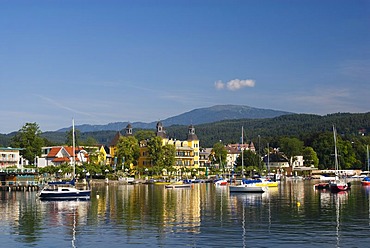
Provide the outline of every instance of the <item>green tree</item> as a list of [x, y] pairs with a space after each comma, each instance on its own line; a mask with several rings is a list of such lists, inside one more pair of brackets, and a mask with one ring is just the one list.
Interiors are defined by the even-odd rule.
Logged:
[[89, 136], [84, 143], [84, 146], [96, 146], [98, 143], [94, 137], [90, 136]]
[[289, 162], [289, 164], [291, 167], [294, 161], [294, 157], [302, 154], [302, 152], [304, 145], [303, 141], [302, 141], [297, 138], [293, 137], [293, 138], [288, 137], [285, 137], [281, 138], [279, 143], [280, 145], [280, 151], [284, 153], [287, 158]]
[[222, 169], [221, 165], [222, 166], [226, 165], [227, 151], [225, 147], [221, 142], [216, 142], [218, 143], [215, 143], [211, 152], [212, 157], [213, 155], [213, 160], [214, 162], [219, 164]]
[[319, 159], [319, 163], [318, 168], [321, 169], [334, 169], [334, 159], [333, 155], [334, 153], [334, 149], [333, 134], [328, 132], [324, 132], [326, 133], [320, 133], [314, 136], [313, 138], [312, 147], [317, 153], [318, 159]]
[[158, 175], [162, 169], [164, 165], [164, 161], [163, 159], [164, 157], [162, 143], [162, 138], [157, 136], [156, 136], [147, 141], [147, 145], [148, 149], [149, 157], [151, 161], [153, 173], [154, 171]]
[[259, 166], [261, 159], [261, 157], [257, 154], [254, 152], [250, 150], [247, 150], [243, 151], [243, 157], [241, 152], [237, 158], [236, 161], [236, 170], [238, 171], [242, 171], [242, 156], [244, 161], [243, 163], [244, 167], [243, 169], [246, 171], [259, 171]]
[[[70, 131], [66, 131], [65, 138], [66, 138], [66, 142], [65, 140], [67, 146], [73, 146], [73, 129], [68, 130]], [[80, 142], [79, 141], [81, 136], [81, 132], [79, 130], [75, 130], [75, 145], [78, 146], [80, 145]]]
[[354, 165], [358, 163], [358, 161], [354, 152], [354, 150], [350, 141], [344, 141], [340, 138], [338, 138], [337, 147], [338, 145], [338, 157], [340, 169], [349, 169], [353, 168]]
[[41, 156], [41, 149], [44, 144], [44, 140], [41, 136], [41, 131], [37, 123], [26, 123], [11, 140], [11, 146], [15, 147], [24, 148], [20, 152], [21, 155], [30, 162], [32, 163], [36, 157], [37, 156]]
[[133, 136], [123, 136], [119, 138], [117, 145], [117, 152], [118, 164], [122, 164], [123, 161], [126, 168], [129, 168], [131, 164], [132, 164], [136, 165], [140, 154], [140, 150], [139, 145], [137, 139]]
[[154, 131], [150, 130], [138, 130], [134, 135], [138, 141], [149, 140], [155, 137], [156, 136]]
[[163, 155], [164, 155], [163, 159], [164, 161], [164, 165], [167, 169], [168, 171], [170, 168], [170, 171], [175, 164], [176, 149], [174, 145], [166, 144], [167, 145], [163, 146]]
[[312, 147], [306, 147], [303, 149], [303, 153], [304, 165], [308, 167], [312, 166], [312, 165], [317, 168], [318, 164], [319, 164], [319, 160], [317, 156], [317, 154]]

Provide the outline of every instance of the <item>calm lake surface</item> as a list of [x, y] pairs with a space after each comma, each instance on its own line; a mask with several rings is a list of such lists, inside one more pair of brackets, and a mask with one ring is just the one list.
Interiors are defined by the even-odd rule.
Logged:
[[212, 184], [196, 184], [192, 189], [165, 189], [163, 185], [121, 185], [117, 183], [113, 185], [95, 185], [92, 190], [92, 199], [88, 201], [39, 201], [36, 196], [36, 192], [0, 192], [0, 246], [5, 247], [155, 247], [311, 247], [315, 246], [326, 247], [370, 247], [370, 188], [362, 187], [359, 181], [352, 181], [352, 189], [348, 192], [334, 194], [327, 191], [315, 191], [312, 185], [318, 181], [283, 181], [278, 188], [271, 188], [267, 194], [230, 194], [227, 187], [216, 187]]

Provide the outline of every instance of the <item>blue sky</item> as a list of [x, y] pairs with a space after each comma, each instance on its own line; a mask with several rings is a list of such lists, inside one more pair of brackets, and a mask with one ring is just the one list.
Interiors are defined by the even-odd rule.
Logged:
[[73, 118], [76, 124], [105, 124], [118, 121], [147, 122], [162, 120], [194, 109], [221, 104], [233, 104], [301, 113], [326, 114], [340, 112], [368, 112], [370, 105], [370, 1], [366, 0], [270, 0], [213, 0], [125, 1], [63, 0], [57, 1], [19, 0], [0, 0], [0, 82], [2, 87], [0, 101], [0, 134], [19, 130], [26, 122], [37, 122], [42, 131], [51, 131], [70, 126]]

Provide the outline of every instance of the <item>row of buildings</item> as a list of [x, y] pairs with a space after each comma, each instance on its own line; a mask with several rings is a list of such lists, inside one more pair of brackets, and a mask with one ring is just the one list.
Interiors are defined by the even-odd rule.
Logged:
[[[195, 131], [195, 127], [192, 125], [188, 126], [187, 140], [178, 140], [167, 137], [165, 129], [161, 121], [156, 124], [156, 136], [161, 137], [163, 146], [168, 144], [174, 146], [176, 151], [175, 160], [175, 169], [180, 169], [185, 168], [189, 170], [199, 171], [199, 169], [204, 169], [215, 166], [226, 171], [231, 171], [234, 167], [235, 162], [242, 150], [250, 150], [255, 152], [255, 148], [253, 143], [245, 144], [229, 144], [225, 146], [227, 153], [226, 165], [221, 166], [213, 163], [211, 154], [213, 148], [201, 148], [199, 144], [199, 139]], [[76, 165], [88, 162], [92, 153], [98, 154], [98, 163], [111, 166], [114, 168], [120, 168], [117, 162], [116, 154], [118, 141], [121, 136], [133, 136], [132, 126], [129, 123], [126, 127], [123, 135], [118, 131], [109, 145], [104, 145], [93, 147], [75, 147], [75, 152], [73, 152], [73, 148], [69, 146], [65, 146], [43, 147], [41, 156], [36, 158], [34, 162], [39, 168], [50, 166], [56, 166], [66, 163], [72, 163], [73, 158], [73, 154], [75, 154]], [[0, 171], [5, 168], [10, 167], [22, 168], [25, 162], [19, 154], [20, 148], [0, 148]], [[148, 153], [147, 140], [139, 141], [140, 153], [137, 167], [146, 168], [152, 166]], [[277, 172], [291, 173], [292, 171], [287, 160], [275, 159], [273, 158], [266, 162], [269, 167]], [[300, 155], [295, 161], [293, 167], [303, 167], [303, 159]], [[132, 164], [130, 169], [134, 169]]]

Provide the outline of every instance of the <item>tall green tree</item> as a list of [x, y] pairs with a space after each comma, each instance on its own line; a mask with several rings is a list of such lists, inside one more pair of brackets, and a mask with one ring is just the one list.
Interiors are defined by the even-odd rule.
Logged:
[[236, 161], [237, 172], [242, 170], [242, 156], [244, 161], [243, 163], [243, 168], [246, 171], [259, 171], [259, 165], [261, 161], [261, 157], [257, 154], [254, 152], [250, 150], [247, 150], [243, 151], [243, 157], [241, 153], [240, 154], [237, 158]]
[[227, 153], [227, 151], [225, 147], [221, 142], [216, 142], [218, 143], [215, 143], [212, 149], [211, 154], [214, 163], [218, 163], [221, 167], [222, 165], [221, 169], [226, 163]]
[[317, 156], [317, 154], [312, 147], [306, 147], [303, 149], [303, 153], [304, 165], [308, 167], [312, 166], [312, 165], [317, 168], [318, 164], [319, 164], [319, 160]]
[[150, 130], [139, 130], [137, 131], [136, 131], [134, 135], [138, 141], [149, 140], [155, 137], [156, 136], [154, 131]]
[[289, 165], [292, 166], [294, 159], [295, 156], [302, 155], [302, 153], [304, 145], [303, 141], [302, 141], [297, 138], [293, 137], [293, 138], [288, 137], [284, 137], [279, 140], [280, 151], [284, 153], [287, 158], [289, 162]]
[[[67, 146], [73, 146], [73, 129], [68, 130], [70, 131], [66, 131], [65, 138], [66, 138], [66, 142], [65, 140]], [[80, 141], [81, 133], [79, 130], [75, 130], [75, 145], [77, 146], [81, 145], [79, 141]]]
[[41, 149], [44, 144], [44, 140], [41, 136], [42, 133], [37, 123], [26, 123], [11, 140], [11, 146], [15, 147], [24, 148], [20, 152], [21, 155], [31, 163], [33, 163], [36, 156], [41, 156]]
[[167, 170], [171, 170], [173, 166], [174, 166], [176, 161], [175, 159], [176, 153], [176, 149], [174, 145], [166, 144], [167, 145], [163, 146], [163, 155], [164, 165]]
[[140, 154], [140, 150], [139, 145], [137, 139], [133, 136], [123, 136], [119, 138], [117, 145], [117, 152], [118, 164], [122, 164], [123, 161], [126, 168], [129, 168], [131, 164], [136, 165]]
[[152, 166], [152, 170], [157, 173], [157, 176], [159, 174], [162, 169], [164, 165], [164, 156], [162, 144], [162, 138], [157, 136], [156, 136], [147, 141], [147, 145], [148, 149], [149, 157], [151, 161]]

